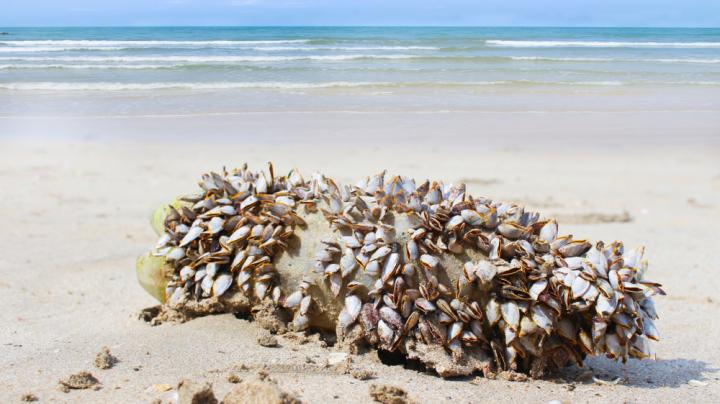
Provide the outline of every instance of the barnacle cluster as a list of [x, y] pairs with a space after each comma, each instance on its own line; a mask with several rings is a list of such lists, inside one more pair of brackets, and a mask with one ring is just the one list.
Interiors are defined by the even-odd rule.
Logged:
[[444, 376], [513, 369], [539, 376], [548, 369], [581, 363], [588, 354], [618, 359], [652, 357], [650, 341], [659, 339], [653, 320], [658, 319], [651, 296], [664, 293], [659, 284], [642, 280], [647, 265], [641, 248], [626, 250], [621, 242], [595, 244], [558, 233], [558, 224], [518, 205], [469, 196], [464, 185], [448, 185], [379, 173], [347, 186], [316, 172], [308, 181], [296, 169], [277, 177], [271, 164], [267, 173], [250, 171], [247, 166], [228, 172], [204, 174], [199, 184], [202, 192], [181, 198], [156, 212], [154, 224], [161, 237], [151, 252], [138, 261], [138, 278], [146, 289], [172, 309], [196, 315], [211, 312], [252, 311], [262, 305], [269, 306], [296, 331], [317, 328], [336, 331], [338, 338], [418, 359]]

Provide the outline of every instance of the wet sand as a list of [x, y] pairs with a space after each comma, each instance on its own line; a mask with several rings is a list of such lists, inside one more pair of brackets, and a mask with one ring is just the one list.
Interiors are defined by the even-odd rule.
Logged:
[[[372, 383], [402, 386], [411, 399], [423, 402], [501, 402], [594, 401], [615, 402], [720, 401], [720, 354], [713, 336], [720, 334], [720, 305], [716, 227], [720, 220], [720, 119], [715, 112], [664, 113], [465, 113], [419, 114], [387, 113], [242, 114], [185, 117], [103, 118], [0, 118], [0, 215], [3, 219], [0, 262], [0, 322], [0, 402], [17, 402], [25, 392], [35, 394], [43, 402], [147, 402], [167, 396], [165, 385], [175, 386], [182, 378], [211, 382], [219, 398], [234, 386], [227, 379], [230, 374], [249, 380], [264, 366], [282, 389], [307, 402], [368, 402]], [[618, 363], [601, 358], [588, 359], [584, 369], [571, 368], [548, 380], [513, 382], [472, 377], [449, 380], [381, 360], [374, 352], [352, 357], [352, 369], [373, 371], [377, 379], [359, 380], [325, 363], [336, 349], [326, 347], [315, 337], [304, 343], [286, 336], [278, 337], [279, 347], [263, 347], [256, 340], [262, 330], [257, 324], [228, 315], [199, 318], [183, 324], [150, 325], [136, 318], [141, 309], [156, 304], [135, 282], [134, 260], [156, 240], [147, 220], [154, 207], [178, 194], [192, 190], [201, 172], [247, 163], [258, 169], [271, 160], [280, 172], [296, 167], [308, 174], [317, 169], [347, 182], [383, 169], [420, 178], [467, 181], [471, 194], [521, 202], [547, 216], [560, 217], [560, 231], [595, 240], [622, 240], [629, 246], [646, 245], [650, 266], [648, 277], [663, 284], [669, 296], [656, 298], [662, 341], [655, 345], [658, 360]], [[101, 388], [60, 392], [57, 382], [86, 369], [100, 381]], [[119, 361], [110, 370], [95, 368], [95, 355], [106, 345]], [[601, 380], [621, 379], [617, 385], [597, 384], [585, 370]]]

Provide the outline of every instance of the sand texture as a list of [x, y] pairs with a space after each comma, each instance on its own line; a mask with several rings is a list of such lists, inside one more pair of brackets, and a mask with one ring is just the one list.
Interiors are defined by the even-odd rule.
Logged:
[[[665, 402], [669, 401], [720, 402], [720, 352], [716, 341], [720, 331], [720, 262], [717, 245], [720, 220], [720, 123], [717, 117], [651, 114], [627, 116], [621, 113], [525, 115], [472, 115], [451, 113], [428, 115], [377, 114], [255, 115], [214, 118], [74, 119], [0, 119], [0, 176], [0, 217], [2, 221], [0, 267], [0, 402], [17, 402], [37, 396], [40, 402], [148, 402], [178, 398], [177, 386], [212, 386], [213, 397], [220, 401], [230, 392], [285, 402], [413, 402]], [[138, 318], [142, 310], [157, 304], [135, 281], [135, 262], [156, 240], [148, 218], [158, 205], [193, 189], [201, 173], [248, 162], [254, 169], [264, 168], [271, 159], [280, 173], [296, 167], [308, 175], [318, 169], [346, 183], [381, 170], [415, 177], [467, 182], [470, 193], [520, 203], [560, 221], [560, 232], [594, 240], [623, 240], [628, 247], [644, 244], [650, 264], [648, 277], [663, 284], [668, 296], [655, 298], [660, 318], [656, 323], [662, 338], [656, 345], [657, 360], [618, 363], [602, 358], [586, 359], [584, 368], [569, 368], [544, 380], [528, 380], [520, 375], [502, 374], [493, 380], [472, 376], [446, 380], [376, 351], [345, 355], [338, 346], [329, 346], [321, 335], [286, 333], [272, 336], [256, 322], [226, 314], [155, 325]]]

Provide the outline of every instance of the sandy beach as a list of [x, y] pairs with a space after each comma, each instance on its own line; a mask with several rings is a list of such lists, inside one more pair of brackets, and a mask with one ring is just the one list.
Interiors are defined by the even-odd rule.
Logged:
[[[402, 387], [413, 401], [424, 402], [623, 402], [720, 402], [720, 354], [714, 337], [720, 333], [720, 305], [716, 227], [720, 220], [720, 120], [716, 111], [700, 112], [598, 112], [498, 113], [267, 113], [185, 116], [103, 117], [0, 117], [0, 215], [3, 219], [0, 264], [0, 322], [0, 402], [17, 402], [28, 392], [45, 402], [149, 402], [167, 397], [166, 389], [184, 378], [212, 383], [218, 399], [231, 390], [230, 373], [249, 380], [264, 368], [283, 390], [306, 402], [368, 402], [372, 383]], [[374, 352], [352, 357], [352, 368], [372, 371], [376, 378], [364, 381], [326, 365], [338, 351], [312, 336], [304, 344], [291, 336], [278, 336], [279, 347], [267, 348], [256, 342], [263, 330], [255, 323], [229, 315], [203, 317], [181, 324], [150, 325], [138, 319], [138, 312], [157, 303], [137, 285], [133, 262], [156, 240], [147, 220], [154, 207], [194, 188], [200, 173], [243, 164], [262, 169], [269, 160], [282, 172], [296, 167], [309, 174], [318, 169], [347, 183], [383, 169], [416, 177], [466, 182], [471, 193], [520, 203], [560, 221], [560, 232], [594, 240], [622, 240], [629, 246], [646, 245], [650, 266], [648, 277], [663, 284], [669, 296], [656, 298], [662, 340], [656, 344], [657, 360], [633, 361], [623, 364], [601, 358], [586, 359], [584, 369], [570, 368], [546, 380], [518, 382], [470, 377], [448, 380], [397, 364], [383, 363]], [[57, 381], [82, 370], [91, 371], [102, 388], [60, 392]], [[95, 355], [105, 346], [120, 360], [109, 370], [95, 368]]]

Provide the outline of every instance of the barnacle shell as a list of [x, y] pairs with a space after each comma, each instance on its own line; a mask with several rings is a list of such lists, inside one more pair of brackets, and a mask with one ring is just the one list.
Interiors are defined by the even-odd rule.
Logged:
[[559, 235], [556, 221], [547, 221], [519, 206], [470, 196], [463, 185], [448, 186], [438, 182], [417, 184], [410, 178], [379, 173], [349, 187], [317, 173], [307, 182], [295, 169], [285, 176], [276, 176], [271, 164], [268, 174], [251, 172], [246, 166], [231, 172], [203, 174], [198, 195], [180, 198], [154, 212], [151, 224], [161, 237], [156, 246], [137, 261], [137, 277], [142, 286], [169, 309], [191, 316], [222, 312], [257, 312], [253, 307], [271, 305], [298, 332], [311, 327], [337, 331], [338, 338], [400, 353], [421, 361], [444, 377], [494, 369], [527, 371], [538, 377], [548, 368], [581, 363], [586, 354], [620, 359], [652, 357], [649, 339], [658, 340], [652, 295], [663, 292], [659, 285], [642, 279], [646, 266], [643, 247], [625, 252], [623, 243], [596, 244]]

